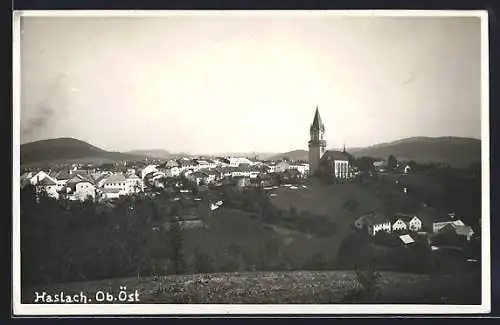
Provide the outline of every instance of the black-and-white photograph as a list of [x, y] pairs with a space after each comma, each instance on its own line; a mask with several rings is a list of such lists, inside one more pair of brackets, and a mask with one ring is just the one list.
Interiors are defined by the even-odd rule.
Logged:
[[14, 152], [13, 279], [14, 311], [20, 314], [127, 314], [378, 313], [482, 313], [490, 311], [488, 65], [486, 12], [336, 11], [286, 11], [28, 12], [14, 13]]

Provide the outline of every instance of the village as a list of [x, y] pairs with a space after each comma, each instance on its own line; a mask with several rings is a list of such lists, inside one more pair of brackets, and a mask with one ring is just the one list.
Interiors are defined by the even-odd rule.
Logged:
[[[182, 229], [204, 227], [203, 216], [215, 210], [225, 207], [225, 197], [221, 193], [221, 188], [230, 188], [238, 192], [243, 193], [253, 190], [261, 191], [271, 200], [277, 198], [279, 191], [306, 191], [310, 185], [312, 177], [308, 163], [301, 161], [263, 161], [241, 157], [226, 157], [222, 158], [206, 157], [186, 157], [161, 161], [127, 162], [97, 166], [90, 164], [74, 164], [52, 168], [48, 170], [26, 170], [21, 176], [21, 188], [28, 186], [34, 187], [38, 197], [42, 195], [55, 200], [80, 202], [89, 201], [110, 206], [128, 197], [142, 196], [151, 198], [166, 192], [172, 204], [178, 203], [178, 222]], [[380, 237], [381, 233], [390, 234], [389, 239], [381, 240], [385, 245], [406, 247], [420, 241], [426, 241], [432, 251], [443, 249], [461, 250], [464, 245], [479, 240], [479, 232], [466, 224], [451, 211], [447, 213], [436, 213], [435, 209], [422, 202], [417, 213], [408, 213], [404, 211], [389, 213], [378, 210], [370, 211], [357, 216], [351, 223], [351, 227], [374, 238]], [[339, 153], [345, 154], [350, 163], [347, 170], [340, 181], [333, 177], [341, 187], [343, 183], [354, 183], [369, 179], [377, 179], [388, 174], [390, 159], [374, 161], [369, 172], [363, 171], [356, 165], [355, 160], [344, 151]], [[415, 174], [409, 164], [398, 162], [389, 174], [399, 176], [392, 186], [404, 195], [408, 195], [409, 185], [403, 185], [405, 176]], [[466, 262], [477, 263], [479, 254], [475, 254], [474, 258], [467, 258]], [[158, 224], [152, 230], [159, 230]], [[163, 224], [168, 228], [172, 223]]]

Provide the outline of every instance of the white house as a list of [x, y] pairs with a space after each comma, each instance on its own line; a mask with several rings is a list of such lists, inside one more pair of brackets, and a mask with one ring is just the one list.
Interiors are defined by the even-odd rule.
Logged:
[[133, 174], [129, 175], [127, 175], [126, 180], [126, 190], [127, 194], [137, 193], [141, 191], [142, 187], [142, 181], [137, 175]]
[[279, 173], [281, 173], [289, 169], [290, 168], [290, 164], [286, 161], [279, 161], [274, 167], [274, 172]]
[[395, 231], [404, 231], [408, 229], [408, 227], [405, 221], [404, 221], [400, 218], [399, 217], [392, 225], [392, 230]]
[[247, 164], [251, 165], [252, 163], [252, 161], [246, 158], [234, 157], [230, 157], [228, 158], [229, 162], [229, 166], [232, 167], [237, 167], [241, 164]]
[[165, 170], [165, 176], [168, 177], [172, 178], [180, 176], [181, 172], [180, 168], [176, 166], [172, 166], [174, 167], [167, 167]]
[[413, 216], [413, 217], [408, 223], [410, 231], [411, 230], [417, 232], [421, 230], [422, 228], [422, 222], [417, 216]]
[[422, 221], [416, 216], [407, 215], [403, 214], [396, 214], [396, 220], [392, 225], [392, 231], [404, 231], [408, 230], [412, 231], [417, 232], [422, 229]]
[[126, 195], [129, 193], [129, 189], [127, 179], [123, 173], [115, 173], [104, 180], [102, 187], [107, 190], [113, 189], [112, 190], [114, 191], [108, 191], [111, 192], [117, 192], [119, 196], [120, 195]]
[[411, 170], [411, 167], [408, 165], [406, 165], [403, 170], [404, 174], [408, 174]]
[[301, 173], [303, 175], [309, 172], [309, 164], [292, 164], [288, 167], [291, 169], [295, 169]]
[[41, 181], [45, 178], [49, 178], [51, 181], [56, 182], [56, 179], [53, 178], [49, 176], [46, 172], [42, 171], [40, 171], [38, 172], [30, 178], [30, 181], [32, 185], [37, 185], [37, 183]]
[[83, 201], [87, 199], [95, 199], [96, 193], [96, 189], [94, 185], [91, 180], [85, 178], [80, 175], [74, 175], [71, 179], [67, 181], [63, 189], [68, 199], [73, 200], [78, 200]]
[[96, 191], [95, 185], [91, 183], [92, 182], [85, 180], [83, 180], [75, 184], [75, 192], [74, 194], [75, 198], [81, 201], [88, 199], [95, 199]]
[[42, 192], [46, 193], [49, 197], [57, 199], [59, 198], [57, 183], [54, 181], [49, 177], [45, 177], [34, 186], [36, 186], [36, 190], [38, 193]]
[[465, 224], [460, 220], [459, 219], [452, 221], [438, 222], [434, 222], [433, 225], [433, 232], [436, 233], [442, 228], [449, 224], [453, 226], [465, 226]]

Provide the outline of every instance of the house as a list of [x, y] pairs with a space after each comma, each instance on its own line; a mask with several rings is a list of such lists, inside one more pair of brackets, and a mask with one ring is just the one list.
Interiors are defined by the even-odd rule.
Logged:
[[172, 178], [179, 177], [181, 173], [181, 171], [179, 167], [175, 166], [170, 166], [172, 167], [166, 167], [164, 171], [166, 177]]
[[[427, 238], [429, 244], [433, 246], [440, 247], [460, 247], [465, 244], [467, 240], [467, 236], [462, 235], [456, 231], [456, 226], [452, 224], [448, 224], [441, 228], [440, 228], [438, 232], [430, 234]], [[463, 231], [460, 232], [463, 233]]]
[[246, 164], [242, 163], [232, 171], [232, 177], [250, 177], [250, 166]]
[[96, 194], [96, 190], [95, 186], [92, 181], [85, 178], [79, 175], [76, 175], [70, 179], [65, 185], [62, 191], [67, 198], [71, 200], [78, 200], [83, 201], [89, 199], [95, 199]]
[[210, 184], [214, 183], [218, 180], [222, 178], [221, 175], [221, 173], [214, 168], [215, 169], [210, 169], [204, 170], [204, 172], [208, 177], [207, 183]]
[[252, 161], [246, 158], [234, 157], [228, 157], [227, 160], [229, 164], [230, 167], [239, 167], [241, 163], [242, 164], [245, 164], [252, 165]]
[[249, 173], [249, 177], [252, 179], [257, 179], [258, 176], [261, 172], [262, 167], [255, 165], [253, 165], [248, 167]]
[[35, 185], [36, 192], [39, 193], [43, 192], [47, 194], [49, 197], [57, 199], [59, 198], [58, 187], [56, 182], [50, 177], [45, 177]]
[[176, 167], [180, 167], [179, 163], [175, 160], [171, 159], [172, 160], [168, 160], [165, 164], [165, 167], [168, 168]]
[[391, 222], [386, 216], [381, 213], [377, 211], [373, 211], [366, 214], [357, 219], [354, 224], [356, 228], [367, 231], [370, 235], [374, 236], [377, 232], [382, 231], [391, 232]]
[[406, 174], [410, 173], [411, 171], [411, 167], [409, 165], [405, 165], [403, 169], [403, 173]]
[[102, 184], [102, 188], [110, 190], [108, 189], [118, 190], [119, 195], [124, 195], [128, 194], [127, 181], [127, 179], [123, 173], [116, 173], [106, 178], [104, 182]]
[[440, 231], [440, 229], [441, 229], [448, 225], [459, 226], [465, 226], [465, 225], [461, 220], [457, 219], [457, 220], [448, 221], [440, 222], [434, 222], [433, 225], [433, 232], [436, 233]]
[[385, 169], [387, 165], [387, 162], [384, 160], [376, 160], [378, 161], [374, 161], [373, 164], [374, 169], [377, 171], [383, 172]]
[[141, 179], [135, 174], [131, 174], [126, 176], [126, 185], [125, 190], [128, 194], [137, 193], [141, 191], [142, 189], [142, 183]]
[[47, 173], [43, 171], [40, 171], [38, 172], [30, 178], [30, 181], [32, 185], [38, 185], [36, 184], [45, 178], [48, 178], [52, 180], [50, 181], [56, 182], [56, 179], [55, 179], [51, 177]]
[[465, 237], [467, 241], [470, 241], [472, 238], [474, 234], [474, 233], [473, 229], [469, 226], [461, 225], [454, 225], [455, 231], [457, 235]]
[[392, 231], [410, 231], [417, 232], [421, 230], [422, 228], [422, 221], [416, 216], [409, 215], [398, 213], [397, 213], [394, 218], [395, 220], [392, 224]]
[[307, 174], [309, 171], [309, 164], [305, 163], [301, 164], [291, 164], [289, 167], [289, 169], [293, 169], [299, 171], [300, 174], [303, 175]]
[[324, 153], [324, 154], [320, 159], [318, 168], [318, 172], [321, 177], [341, 179], [346, 179], [350, 177], [349, 158], [346, 152], [329, 150]]
[[286, 161], [279, 161], [274, 167], [274, 172], [279, 173], [280, 173], [284, 172], [290, 168], [290, 164]]

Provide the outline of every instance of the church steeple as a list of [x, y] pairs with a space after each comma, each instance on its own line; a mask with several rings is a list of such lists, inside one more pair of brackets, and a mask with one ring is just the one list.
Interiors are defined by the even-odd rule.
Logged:
[[325, 128], [320, 116], [318, 107], [316, 105], [316, 109], [313, 121], [310, 127], [310, 139], [308, 143], [309, 149], [309, 158], [310, 172], [314, 174], [317, 170], [321, 157], [324, 155], [326, 146], [326, 141], [324, 140]]
[[325, 130], [324, 125], [321, 119], [319, 112], [318, 106], [316, 106], [316, 109], [312, 125], [311, 126], [311, 132], [313, 131], [317, 131], [324, 132]]

